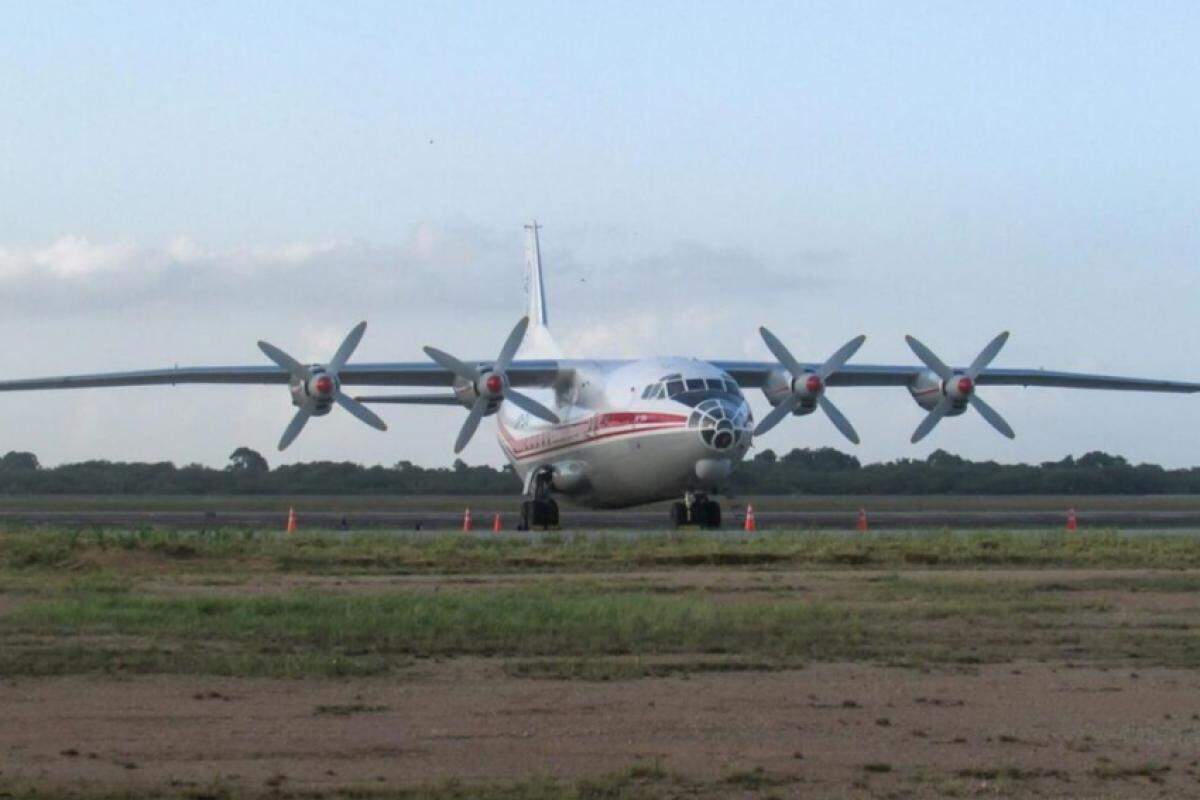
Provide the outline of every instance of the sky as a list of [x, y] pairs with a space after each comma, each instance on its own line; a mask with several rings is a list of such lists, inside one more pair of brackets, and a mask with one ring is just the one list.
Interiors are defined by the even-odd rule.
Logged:
[[[902, 338], [911, 332], [949, 361], [964, 365], [1001, 329], [1013, 336], [995, 364], [1200, 381], [1200, 5], [1189, 3], [316, 3], [244, 3], [5, 3], [0, 38], [0, 369], [9, 378], [184, 365], [263, 364], [255, 342], [264, 338], [305, 359], [325, 360], [359, 319], [370, 323], [356, 361], [419, 361], [427, 343], [469, 358], [492, 358], [523, 309], [522, 224], [539, 219], [552, 328], [567, 355], [769, 358], [756, 330], [766, 324], [803, 360], [819, 361], [855, 334], [869, 336], [857, 362], [915, 364]], [[240, 444], [261, 450], [273, 464], [320, 459], [447, 465], [466, 410], [383, 408], [391, 430], [381, 435], [337, 410], [311, 424], [284, 455], [274, 447], [293, 410], [283, 388], [221, 386], [44, 392], [0, 396], [0, 450], [33, 450], [46, 465], [95, 458], [221, 465]], [[917, 447], [907, 441], [923, 414], [902, 389], [830, 390], [864, 439], [853, 448], [820, 415], [788, 420], [755, 444], [764, 448], [837, 446], [869, 461], [924, 457], [939, 447], [976, 459], [1035, 462], [1100, 449], [1170, 466], [1200, 465], [1200, 397], [991, 387], [983, 395], [1018, 431], [1010, 443], [974, 414], [948, 420]], [[470, 463], [501, 463], [490, 420], [462, 456]]]

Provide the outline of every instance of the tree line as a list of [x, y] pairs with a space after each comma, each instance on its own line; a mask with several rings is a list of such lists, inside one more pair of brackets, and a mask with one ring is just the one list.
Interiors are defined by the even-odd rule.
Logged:
[[[938, 449], [925, 460], [905, 459], [864, 465], [853, 456], [832, 448], [795, 449], [781, 457], [768, 448], [738, 466], [731, 479], [730, 492], [738, 494], [826, 494], [869, 495], [980, 494], [1003, 495], [1043, 494], [1200, 494], [1200, 467], [1168, 470], [1156, 464], [1131, 464], [1123, 457], [1097, 452], [1034, 465], [972, 461]], [[0, 494], [204, 495], [341, 494], [444, 495], [517, 494], [522, 485], [511, 467], [470, 466], [458, 459], [450, 467], [426, 468], [402, 460], [391, 467], [322, 461], [272, 467], [260, 453], [242, 446], [234, 451], [223, 469], [194, 464], [178, 467], [169, 462], [133, 463], [96, 460], [44, 468], [33, 453], [12, 451], [0, 458]]]

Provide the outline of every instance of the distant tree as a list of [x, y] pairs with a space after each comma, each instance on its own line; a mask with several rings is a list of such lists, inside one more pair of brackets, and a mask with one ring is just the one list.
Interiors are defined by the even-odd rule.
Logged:
[[777, 462], [778, 458], [775, 452], [771, 449], [765, 449], [754, 456], [752, 460], [756, 465], [767, 466], [773, 465]]
[[1099, 451], [1093, 451], [1085, 454], [1077, 459], [1075, 463], [1079, 468], [1094, 469], [1107, 469], [1128, 467], [1129, 465], [1126, 459], [1120, 456], [1115, 456]]
[[0, 470], [13, 471], [35, 471], [39, 469], [40, 465], [36, 455], [30, 452], [14, 451], [10, 451], [0, 458]]
[[938, 467], [960, 467], [972, 463], [959, 456], [955, 455], [941, 449], [937, 449], [930, 454], [927, 459], [927, 463], [931, 466]]
[[258, 452], [247, 447], [239, 447], [229, 457], [230, 465], [226, 468], [232, 472], [243, 474], [267, 474], [270, 470], [269, 465], [265, 458]]
[[787, 466], [807, 470], [827, 472], [857, 470], [862, 466], [856, 457], [841, 452], [833, 448], [826, 447], [817, 449], [794, 449], [782, 457], [782, 463]]

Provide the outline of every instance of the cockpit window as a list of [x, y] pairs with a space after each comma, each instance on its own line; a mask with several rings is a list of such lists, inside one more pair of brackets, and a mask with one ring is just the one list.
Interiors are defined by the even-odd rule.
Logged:
[[647, 385], [642, 394], [642, 399], [661, 399], [666, 397], [666, 388], [662, 382]]
[[703, 390], [705, 387], [703, 379], [687, 379], [686, 382], [687, 389], [690, 391]]
[[669, 397], [673, 397], [684, 392], [684, 385], [682, 379], [676, 378], [667, 382], [667, 392]]
[[713, 390], [724, 391], [725, 387], [723, 381], [719, 379], [710, 379], [706, 379], [707, 389]]

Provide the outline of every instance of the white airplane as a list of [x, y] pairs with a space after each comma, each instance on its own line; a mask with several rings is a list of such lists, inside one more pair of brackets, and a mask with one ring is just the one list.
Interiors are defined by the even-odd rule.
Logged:
[[[962, 415], [970, 406], [1005, 437], [1016, 435], [1004, 419], [976, 393], [979, 386], [1040, 386], [1184, 393], [1200, 392], [1200, 384], [1027, 369], [988, 368], [1007, 340], [1008, 332], [996, 336], [965, 369], [949, 367], [915, 337], [906, 340], [922, 364], [897, 366], [848, 364], [866, 338], [855, 336], [823, 362], [801, 362], [765, 327], [759, 332], [776, 361], [734, 361], [671, 357], [620, 360], [564, 359], [549, 331], [537, 223], [526, 226], [528, 314], [516, 324], [494, 360], [462, 360], [432, 347], [423, 348], [431, 362], [349, 364], [367, 323], [356, 325], [327, 364], [303, 364], [266, 341], [257, 344], [274, 365], [193, 367], [2, 381], [0, 391], [202, 383], [287, 385], [297, 410], [277, 446], [283, 451], [312, 417], [328, 414], [335, 403], [379, 431], [387, 426], [365, 403], [460, 405], [470, 410], [453, 447], [457, 454], [466, 446], [485, 416], [496, 415], [499, 445], [523, 481], [522, 528], [558, 525], [557, 495], [586, 507], [617, 508], [683, 496], [671, 509], [674, 523], [720, 526], [720, 506], [708, 496], [718, 491], [752, 443], [788, 415], [807, 415], [820, 408], [850, 442], [860, 441], [853, 427], [826, 395], [827, 387], [903, 386], [928, 414], [911, 436], [914, 443], [929, 434], [942, 418]], [[346, 386], [442, 387], [439, 394], [351, 397], [342, 390]], [[761, 388], [773, 410], [755, 426], [743, 388]]]

